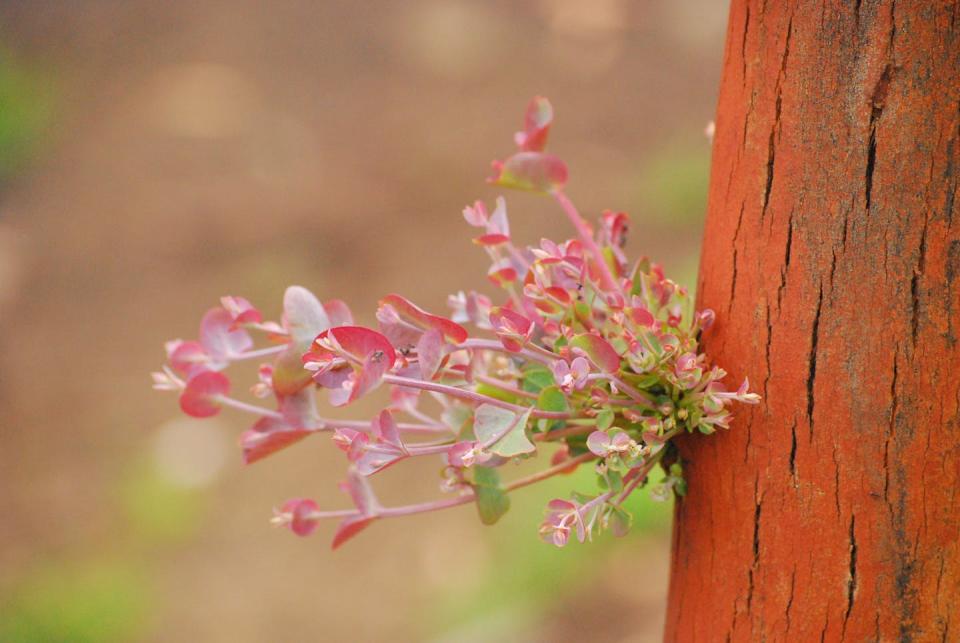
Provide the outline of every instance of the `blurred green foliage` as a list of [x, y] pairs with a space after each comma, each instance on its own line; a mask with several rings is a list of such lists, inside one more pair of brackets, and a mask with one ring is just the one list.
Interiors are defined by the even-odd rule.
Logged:
[[106, 643], [129, 640], [142, 632], [150, 601], [144, 579], [126, 563], [107, 560], [89, 560], [76, 564], [69, 563], [36, 571], [9, 596], [4, 599], [0, 608], [0, 640], [21, 643], [56, 643], [60, 642], [81, 643]]
[[32, 155], [37, 144], [42, 138], [52, 118], [54, 95], [52, 79], [49, 74], [21, 62], [0, 45], [0, 181], [14, 175]]
[[[639, 490], [630, 496], [625, 505], [633, 516], [631, 532], [622, 542], [606, 534], [592, 543], [579, 544], [574, 538], [562, 549], [543, 543], [535, 534], [548, 500], [568, 496], [571, 489], [592, 493], [596, 492], [596, 477], [591, 467], [582, 467], [570, 476], [558, 476], [543, 483], [511, 494], [512, 510], [487, 532], [493, 564], [486, 571], [482, 580], [460, 592], [449, 593], [436, 597], [440, 607], [432, 612], [437, 619], [433, 626], [441, 632], [469, 630], [472, 623], [482, 621], [485, 629], [500, 621], [507, 631], [523, 625], [517, 619], [535, 620], [540, 612], [558, 600], [558, 587], [574, 591], [594, 574], [602, 573], [605, 566], [597, 563], [615, 547], [635, 547], [638, 539], [669, 529], [673, 503], [658, 503], [653, 501], [646, 489]], [[658, 467], [650, 476], [651, 482], [659, 482], [664, 473]], [[495, 633], [486, 632], [493, 638]]]
[[144, 457], [119, 479], [116, 485], [115, 503], [120, 521], [108, 558], [86, 552], [74, 552], [72, 558], [29, 571], [6, 595], [0, 597], [0, 642], [33, 643], [108, 643], [139, 638], [148, 633], [156, 607], [149, 579], [154, 575], [149, 563], [153, 549], [187, 540], [201, 524], [202, 493], [174, 485], [161, 475], [150, 461]]
[[638, 200], [647, 207], [642, 219], [670, 226], [682, 227], [700, 225], [705, 215], [709, 175], [710, 157], [706, 142], [694, 143], [682, 141], [676, 141], [667, 144], [651, 157], [639, 173], [636, 186]]

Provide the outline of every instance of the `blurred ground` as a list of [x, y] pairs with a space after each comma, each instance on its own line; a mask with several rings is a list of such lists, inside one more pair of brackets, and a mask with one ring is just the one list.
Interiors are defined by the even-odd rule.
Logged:
[[[194, 336], [200, 315], [223, 294], [241, 294], [276, 312], [284, 285], [300, 282], [324, 298], [341, 297], [368, 323], [379, 295], [396, 291], [440, 312], [447, 293], [481, 284], [487, 264], [458, 213], [466, 202], [498, 194], [483, 184], [489, 161], [508, 152], [527, 100], [536, 93], [550, 96], [558, 112], [550, 147], [570, 162], [570, 193], [585, 213], [624, 208], [635, 218], [629, 251], [661, 259], [671, 273], [693, 285], [710, 152], [701, 132], [713, 111], [727, 7], [705, 0], [641, 2], [556, 0], [526, 3], [446, 1], [386, 2], [110, 1], [0, 2], [0, 438], [0, 640], [34, 641], [480, 641], [658, 641], [666, 583], [669, 507], [638, 504], [639, 529], [625, 541], [553, 550], [535, 536], [545, 497], [567, 493], [572, 481], [517, 494], [512, 512], [494, 529], [480, 526], [471, 508], [377, 525], [335, 555], [328, 551], [329, 529], [302, 541], [267, 525], [271, 507], [289, 496], [309, 495], [339, 507], [340, 454], [319, 438], [244, 470], [232, 442], [249, 420], [229, 412], [203, 424], [180, 419], [174, 397], [150, 391], [148, 374], [162, 362], [164, 339]], [[534, 196], [507, 194], [515, 237], [528, 241], [570, 234], [562, 217]], [[389, 471], [384, 500], [409, 501], [437, 493], [428, 465]]]

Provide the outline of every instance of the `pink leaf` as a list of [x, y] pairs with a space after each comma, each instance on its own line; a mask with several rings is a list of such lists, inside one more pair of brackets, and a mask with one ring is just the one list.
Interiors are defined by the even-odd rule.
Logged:
[[342, 326], [347, 326], [354, 325], [352, 314], [346, 303], [338, 299], [326, 301], [323, 305], [328, 317], [331, 327]]
[[498, 307], [491, 310], [490, 321], [494, 331], [500, 339], [505, 349], [511, 352], [520, 352], [525, 344], [529, 339], [534, 329], [533, 321], [509, 308], [503, 307]]
[[388, 305], [395, 309], [398, 314], [422, 328], [434, 328], [439, 331], [450, 341], [454, 343], [463, 343], [468, 337], [468, 332], [463, 327], [449, 319], [428, 313], [401, 296], [394, 293], [381, 299], [380, 306]]
[[373, 434], [383, 442], [405, 451], [405, 447], [402, 441], [398, 426], [392, 414], [388, 410], [383, 410], [372, 422]]
[[582, 351], [603, 371], [609, 373], [615, 373], [619, 371], [620, 365], [620, 356], [614, 348], [604, 339], [598, 335], [592, 334], [582, 334], [573, 338], [570, 342], [571, 346]]
[[300, 345], [308, 344], [321, 332], [329, 328], [331, 324], [328, 316], [322, 304], [309, 290], [300, 286], [289, 286], [285, 292], [283, 303], [284, 314], [283, 318], [284, 324], [294, 343]]
[[190, 416], [199, 418], [210, 417], [219, 413], [221, 406], [215, 398], [220, 395], [225, 395], [229, 392], [230, 386], [229, 379], [221, 373], [213, 371], [205, 371], [199, 373], [188, 380], [186, 387], [180, 396], [179, 401], [182, 410]]
[[563, 188], [568, 176], [567, 168], [563, 161], [555, 156], [539, 152], [521, 152], [501, 161], [493, 161], [494, 175], [488, 179], [489, 183], [509, 188], [545, 193], [556, 192]]
[[183, 374], [191, 376], [202, 370], [206, 370], [210, 365], [210, 356], [198, 341], [177, 341], [168, 343], [168, 359], [173, 368]]
[[237, 296], [225, 296], [221, 298], [222, 307], [227, 310], [233, 321], [232, 330], [246, 324], [260, 324], [263, 320], [261, 312], [252, 305], [247, 299]]
[[444, 348], [445, 344], [443, 336], [440, 331], [435, 328], [431, 328], [424, 333], [418, 342], [416, 347], [419, 365], [421, 374], [424, 380], [432, 380], [439, 368], [444, 358]]
[[320, 509], [315, 501], [308, 499], [297, 498], [286, 501], [281, 507], [281, 511], [291, 515], [291, 519], [287, 526], [297, 535], [302, 537], [310, 535], [316, 529], [318, 522], [312, 515]]
[[200, 343], [213, 359], [219, 361], [227, 361], [233, 356], [249, 349], [253, 346], [253, 340], [244, 329], [234, 329], [234, 319], [226, 309], [218, 307], [209, 310], [201, 320], [200, 333]]
[[323, 306], [315, 296], [306, 289], [299, 286], [291, 286], [285, 292], [283, 305], [284, 309], [283, 323], [290, 336], [291, 342], [287, 350], [280, 354], [274, 362], [273, 387], [277, 394], [283, 396], [291, 395], [306, 387], [311, 381], [311, 373], [303, 368], [301, 356], [309, 347], [314, 338], [320, 333], [330, 327], [330, 320]]
[[358, 326], [342, 326], [332, 328], [319, 334], [314, 347], [317, 352], [330, 351], [330, 349], [323, 346], [323, 340], [328, 337], [332, 337], [340, 349], [334, 353], [339, 354], [355, 360], [363, 360], [367, 357], [373, 356], [376, 361], [384, 363], [387, 370], [396, 362], [396, 353], [392, 345], [385, 336], [369, 328]]
[[594, 431], [587, 437], [586, 445], [591, 452], [601, 457], [606, 457], [609, 452], [611, 441], [610, 437], [603, 431]]
[[350, 496], [356, 508], [364, 515], [375, 515], [379, 509], [379, 505], [368, 480], [357, 472], [351, 469], [348, 473], [348, 478], [341, 486]]
[[553, 109], [548, 99], [537, 95], [530, 101], [525, 114], [524, 131], [515, 134], [515, 142], [522, 151], [542, 151], [545, 146], [549, 129], [553, 119]]

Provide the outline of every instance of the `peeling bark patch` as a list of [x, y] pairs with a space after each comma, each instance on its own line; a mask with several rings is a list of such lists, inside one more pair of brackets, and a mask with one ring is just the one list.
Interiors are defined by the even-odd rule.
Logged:
[[810, 439], [812, 442], [814, 425], [814, 409], [815, 405], [814, 390], [816, 376], [818, 337], [822, 306], [823, 294], [822, 284], [820, 284], [818, 299], [812, 328], [811, 339], [811, 347], [808, 362], [808, 375], [806, 383], [807, 395], [807, 414], [809, 422], [809, 429]]

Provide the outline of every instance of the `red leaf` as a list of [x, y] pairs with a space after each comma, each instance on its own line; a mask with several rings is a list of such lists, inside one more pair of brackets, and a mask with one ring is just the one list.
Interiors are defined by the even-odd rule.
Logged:
[[224, 374], [213, 371], [204, 371], [194, 376], [187, 382], [186, 387], [180, 396], [179, 401], [182, 410], [190, 416], [199, 418], [210, 417], [219, 413], [221, 406], [214, 398], [219, 395], [224, 395], [228, 393], [230, 388], [230, 381]]
[[557, 192], [563, 187], [567, 180], [568, 172], [565, 163], [555, 156], [539, 152], [520, 152], [508, 158], [504, 161], [494, 161], [493, 166], [495, 174], [488, 179], [489, 183], [510, 188], [538, 192]]
[[553, 109], [548, 99], [537, 95], [529, 103], [525, 114], [524, 131], [515, 134], [515, 141], [522, 151], [542, 151], [545, 146], [549, 129], [553, 119]]
[[620, 368], [620, 356], [614, 348], [604, 339], [598, 335], [592, 334], [582, 334], [575, 337], [570, 341], [570, 345], [581, 350], [602, 370], [608, 373], [616, 373]]
[[391, 294], [380, 300], [379, 304], [392, 306], [400, 315], [409, 319], [422, 328], [434, 328], [439, 331], [453, 343], [463, 343], [468, 337], [468, 331], [458, 324], [446, 318], [428, 313], [398, 294]]
[[[343, 351], [355, 359], [360, 360], [373, 356], [376, 361], [384, 363], [387, 369], [391, 368], [396, 360], [396, 354], [392, 345], [385, 336], [369, 328], [357, 326], [342, 326], [329, 329], [319, 334], [316, 339], [320, 343], [324, 338], [331, 336]], [[327, 350], [321, 346], [320, 351]]]
[[253, 427], [242, 434], [240, 440], [245, 464], [251, 464], [307, 437], [312, 431], [301, 428], [295, 428], [281, 420], [265, 417], [256, 422]]
[[331, 545], [331, 549], [336, 549], [356, 535], [376, 519], [376, 516], [356, 516], [344, 519], [339, 526], [335, 534]]

